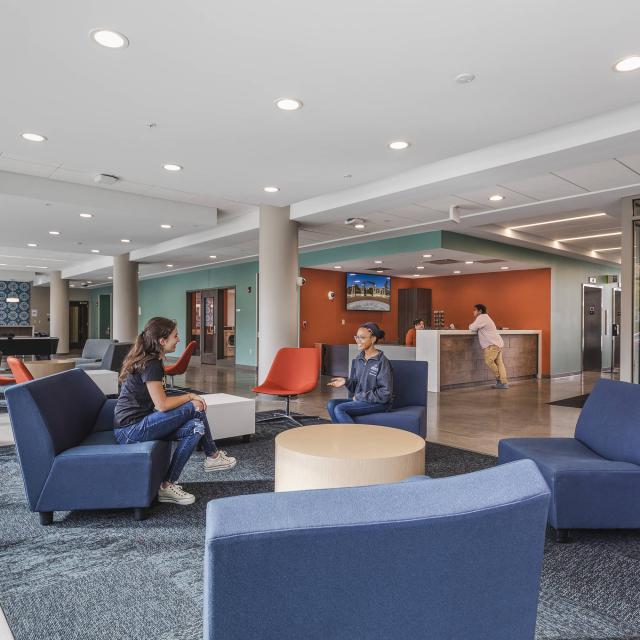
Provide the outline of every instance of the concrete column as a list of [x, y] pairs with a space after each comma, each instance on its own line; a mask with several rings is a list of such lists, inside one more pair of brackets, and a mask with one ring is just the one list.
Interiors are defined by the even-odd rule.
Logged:
[[298, 224], [290, 219], [289, 207], [276, 207], [264, 205], [260, 207], [259, 224], [259, 301], [258, 310], [259, 318], [258, 337], [259, 341], [258, 360], [258, 382], [261, 383], [265, 378], [277, 351], [283, 347], [298, 347], [298, 296], [296, 279], [298, 275]]
[[[633, 352], [634, 346], [634, 316], [637, 312], [634, 308], [634, 292], [636, 285], [634, 281], [634, 223], [638, 212], [634, 212], [633, 201], [640, 196], [622, 199], [621, 232], [622, 230], [621, 244], [622, 248], [621, 255], [621, 320], [620, 353], [620, 380], [630, 382], [640, 382], [633, 374], [634, 364]], [[637, 300], [635, 304], [640, 304]]]
[[138, 334], [138, 263], [131, 262], [128, 253], [114, 257], [113, 276], [113, 320], [112, 339], [124, 342], [133, 342]]
[[50, 272], [50, 327], [49, 331], [51, 336], [59, 338], [57, 353], [69, 353], [69, 284], [68, 280], [62, 279], [61, 270]]

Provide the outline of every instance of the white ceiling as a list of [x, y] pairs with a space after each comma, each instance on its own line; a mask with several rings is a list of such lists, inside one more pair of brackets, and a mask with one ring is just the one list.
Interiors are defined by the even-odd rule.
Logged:
[[[620, 0], [614, 5], [579, 2], [488, 0], [484, 3], [357, 0], [347, 3], [332, 0], [315, 6], [287, 0], [276, 3], [219, 3], [176, 5], [165, 0], [103, 3], [75, 0], [60, 4], [37, 0], [2, 7], [0, 56], [13, 62], [3, 68], [3, 116], [0, 125], [0, 215], [3, 245], [22, 252], [27, 241], [40, 244], [34, 252], [43, 266], [46, 256], [65, 254], [67, 277], [106, 277], [109, 267], [89, 252], [96, 247], [104, 257], [132, 250], [144, 276], [210, 264], [209, 254], [220, 264], [250, 259], [257, 254], [256, 204], [292, 205], [292, 218], [301, 222], [300, 245], [308, 249], [441, 228], [538, 246], [542, 249], [615, 262], [616, 255], [596, 256], [588, 242], [553, 248], [546, 233], [504, 234], [507, 225], [585, 211], [608, 211], [610, 228], [617, 226], [619, 197], [640, 192], [640, 71], [619, 75], [610, 68], [619, 58], [637, 52], [637, 30], [640, 7], [636, 0]], [[96, 26], [117, 29], [131, 40], [127, 50], [110, 50], [97, 46], [87, 36]], [[292, 114], [277, 110], [272, 102], [281, 95], [302, 98], [305, 108]], [[122, 181], [109, 188], [95, 187], [92, 176], [102, 172], [117, 175]], [[47, 135], [46, 144], [28, 143], [19, 137], [26, 130]], [[351, 214], [367, 220], [364, 233], [343, 224]], [[392, 139], [408, 139], [412, 147], [396, 153], [385, 146]], [[464, 86], [453, 80], [458, 73], [475, 72], [477, 80]], [[461, 224], [447, 221], [451, 204], [460, 205]], [[165, 161], [185, 165], [181, 173], [163, 171]], [[282, 190], [266, 195], [261, 188], [274, 183]], [[90, 209], [96, 216], [82, 221], [78, 212]], [[500, 203], [487, 200], [495, 192], [506, 196]], [[61, 237], [47, 236], [50, 229], [62, 231]]]

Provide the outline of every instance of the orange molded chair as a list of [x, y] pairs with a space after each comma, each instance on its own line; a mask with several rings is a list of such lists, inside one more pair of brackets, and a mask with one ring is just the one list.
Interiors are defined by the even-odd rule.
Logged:
[[20, 384], [26, 382], [32, 381], [34, 378], [21, 359], [13, 357], [8, 357], [7, 362], [15, 380], [15, 383]]
[[174, 364], [164, 367], [165, 374], [171, 378], [170, 388], [173, 388], [174, 384], [174, 376], [184, 374], [188, 367], [191, 358], [197, 346], [197, 341], [190, 341], [182, 354]]
[[258, 422], [270, 420], [277, 418], [284, 418], [299, 426], [303, 425], [293, 418], [290, 409], [290, 401], [292, 397], [310, 392], [316, 387], [318, 381], [320, 369], [320, 351], [316, 348], [281, 348], [276, 354], [266, 378], [263, 383], [253, 388], [254, 392], [277, 396], [286, 399], [285, 411], [257, 421]]

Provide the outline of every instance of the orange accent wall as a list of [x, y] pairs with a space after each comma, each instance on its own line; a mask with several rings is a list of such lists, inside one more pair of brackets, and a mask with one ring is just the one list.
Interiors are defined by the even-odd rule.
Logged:
[[[398, 288], [428, 288], [432, 290], [432, 309], [445, 311], [445, 324], [455, 323], [456, 328], [466, 329], [473, 319], [472, 308], [475, 303], [485, 304], [496, 325], [517, 329], [542, 329], [542, 373], [548, 375], [550, 368], [551, 269], [523, 270], [493, 273], [425, 278], [416, 281], [404, 278], [392, 278], [391, 312], [346, 311], [345, 274], [318, 269], [301, 269], [301, 273], [307, 280], [300, 297], [301, 346], [312, 346], [316, 342], [347, 344], [351, 342], [360, 323], [367, 321], [377, 322], [386, 332], [389, 343], [403, 340], [406, 328], [397, 327]], [[329, 301], [326, 294], [331, 290], [336, 293], [335, 301]], [[344, 318], [346, 325], [340, 324]], [[307, 327], [302, 326], [306, 319]]]

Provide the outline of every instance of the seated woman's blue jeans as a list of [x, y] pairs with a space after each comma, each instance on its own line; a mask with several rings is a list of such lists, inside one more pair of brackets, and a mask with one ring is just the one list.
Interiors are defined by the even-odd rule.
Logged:
[[388, 411], [389, 407], [389, 403], [374, 403], [344, 399], [331, 399], [327, 405], [327, 409], [333, 423], [354, 423], [353, 417], [375, 413]]
[[217, 448], [214, 442], [205, 412], [197, 411], [192, 403], [189, 402], [177, 408], [166, 412], [155, 411], [138, 422], [119, 428], [114, 429], [115, 438], [119, 444], [125, 444], [155, 440], [174, 441], [178, 443], [173, 454], [165, 480], [174, 484], [179, 476], [198, 443], [202, 438], [204, 453], [209, 456], [216, 452]]

